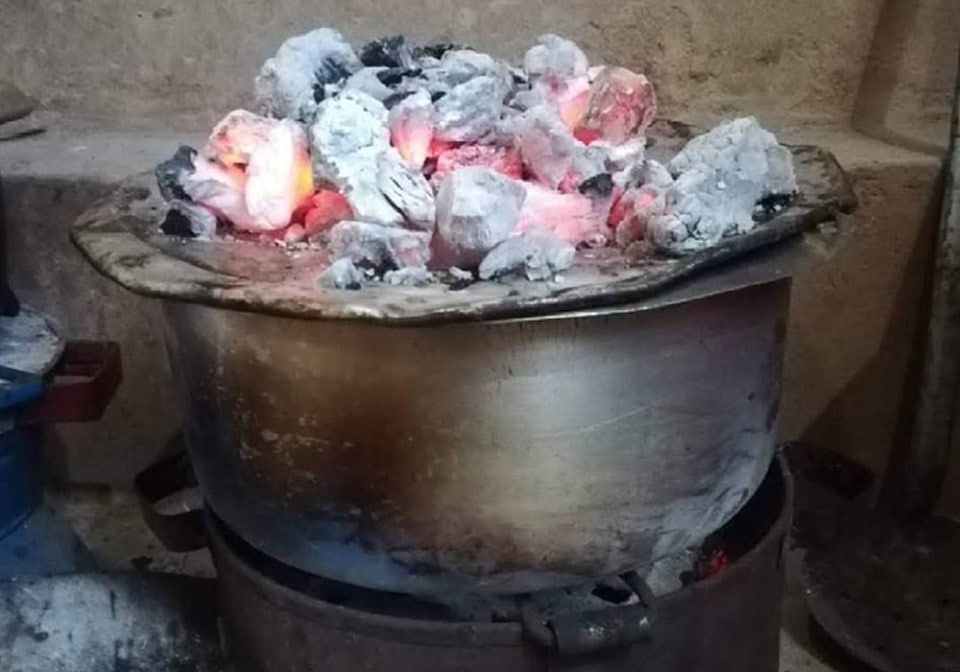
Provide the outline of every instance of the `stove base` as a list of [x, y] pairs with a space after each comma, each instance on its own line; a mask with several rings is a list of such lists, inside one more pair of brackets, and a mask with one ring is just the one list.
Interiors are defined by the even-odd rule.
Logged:
[[[567, 658], [531, 643], [518, 622], [458, 622], [433, 618], [410, 607], [406, 597], [383, 594], [384, 604], [395, 604], [394, 613], [342, 606], [327, 590], [321, 600], [311, 588], [311, 576], [283, 567], [256, 552], [218, 524], [211, 525], [211, 545], [219, 574], [220, 597], [234, 657], [256, 672], [292, 672], [307, 669], [395, 672], [423, 669], [433, 672], [540, 672], [558, 670], [582, 672], [616, 672], [639, 669], [660, 672], [776, 672], [778, 666], [781, 594], [783, 585], [783, 549], [791, 508], [791, 484], [782, 460], [777, 460], [757, 494], [723, 531], [732, 547], [747, 540], [755, 544], [738, 557], [719, 574], [656, 599], [652, 619], [652, 637], [647, 641], [597, 654]], [[326, 580], [316, 579], [317, 584], [330, 585]]]

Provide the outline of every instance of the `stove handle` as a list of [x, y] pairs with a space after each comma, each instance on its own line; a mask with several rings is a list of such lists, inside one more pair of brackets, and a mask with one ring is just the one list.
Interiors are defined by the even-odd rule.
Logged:
[[627, 647], [650, 639], [651, 635], [654, 596], [647, 584], [635, 571], [620, 576], [622, 580], [633, 590], [639, 602], [631, 605], [564, 615], [545, 619], [529, 599], [521, 603], [521, 622], [525, 636], [535, 643], [563, 657], [602, 652]]
[[178, 553], [193, 551], [207, 547], [206, 527], [202, 507], [171, 514], [162, 512], [156, 507], [159, 501], [197, 486], [197, 481], [185, 445], [183, 434], [178, 432], [168, 442], [164, 453], [169, 455], [140, 472], [134, 480], [134, 487], [145, 523], [167, 550]]

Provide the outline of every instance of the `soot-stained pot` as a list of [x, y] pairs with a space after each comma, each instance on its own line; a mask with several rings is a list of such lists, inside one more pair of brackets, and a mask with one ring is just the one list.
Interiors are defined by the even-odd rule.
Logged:
[[698, 541], [727, 521], [754, 492], [771, 463], [791, 273], [804, 256], [800, 233], [855, 204], [848, 184], [832, 156], [814, 148], [794, 149], [802, 195], [772, 221], [701, 254], [632, 264], [610, 251], [579, 257], [562, 283], [480, 282], [463, 289], [376, 286], [353, 292], [321, 289], [315, 280], [328, 261], [321, 250], [290, 253], [273, 246], [228, 241], [184, 242], [158, 233], [164, 206], [149, 178], [135, 177], [79, 219], [72, 238], [95, 267], [133, 291], [164, 300], [170, 358], [184, 406], [188, 444], [202, 487], [213, 511], [249, 544], [288, 565], [344, 582], [390, 591], [421, 593], [458, 589], [512, 592], [569, 584], [643, 565]]

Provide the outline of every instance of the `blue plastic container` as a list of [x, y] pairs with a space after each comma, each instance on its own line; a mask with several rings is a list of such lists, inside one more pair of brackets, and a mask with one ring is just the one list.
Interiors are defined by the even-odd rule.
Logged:
[[5, 537], [22, 523], [39, 505], [42, 500], [42, 469], [40, 453], [39, 429], [16, 427], [0, 434], [0, 539]]

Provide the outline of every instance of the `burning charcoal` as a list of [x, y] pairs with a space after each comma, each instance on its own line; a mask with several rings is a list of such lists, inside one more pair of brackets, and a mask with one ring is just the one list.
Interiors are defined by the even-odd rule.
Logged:
[[397, 286], [414, 286], [418, 287], [427, 285], [433, 283], [435, 279], [434, 275], [424, 267], [410, 267], [402, 269], [387, 271], [383, 277], [384, 282]]
[[581, 49], [573, 42], [553, 34], [548, 34], [540, 37], [537, 45], [528, 50], [524, 58], [524, 69], [531, 78], [544, 77], [552, 80], [559, 81], [586, 75], [589, 67], [588, 59]]
[[540, 226], [551, 231], [562, 239], [574, 245], [586, 242], [601, 243], [610, 237], [610, 232], [607, 222], [613, 202], [613, 195], [603, 198], [594, 198], [578, 193], [560, 193], [533, 183], [523, 183], [527, 194], [516, 231], [522, 232]]
[[326, 181], [334, 186], [346, 197], [358, 220], [389, 226], [403, 226], [403, 217], [382, 194], [377, 183], [379, 163], [386, 160], [401, 160], [400, 156], [389, 144], [386, 108], [378, 101], [358, 91], [346, 91], [336, 98], [327, 100], [320, 104], [310, 132], [314, 176], [319, 181]]
[[345, 90], [354, 90], [359, 91], [381, 102], [385, 101], [394, 94], [392, 90], [381, 81], [380, 76], [388, 68], [380, 67], [365, 67], [348, 78], [341, 89]]
[[248, 211], [260, 230], [276, 230], [287, 226], [295, 209], [313, 190], [312, 170], [308, 151], [306, 134], [301, 125], [290, 120], [282, 120], [274, 125], [262, 143], [252, 149], [247, 160], [245, 197]]
[[329, 247], [331, 259], [349, 258], [356, 264], [365, 264], [378, 269], [385, 268], [400, 269], [410, 267], [425, 267], [430, 258], [430, 235], [425, 233], [355, 221], [343, 221], [334, 226], [329, 232]]
[[360, 60], [366, 66], [399, 67], [410, 68], [413, 64], [413, 56], [403, 35], [394, 35], [369, 42], [361, 49]]
[[183, 189], [192, 201], [203, 205], [224, 218], [240, 231], [256, 231], [261, 229], [254, 220], [247, 209], [245, 197], [246, 177], [241, 169], [236, 167], [226, 167], [198, 156], [194, 160], [194, 171], [183, 180]]
[[798, 189], [790, 151], [779, 144], [775, 136], [761, 127], [754, 117], [744, 117], [722, 124], [705, 133], [690, 140], [670, 163], [670, 170], [675, 176], [698, 167], [709, 167], [719, 171], [723, 180], [729, 179], [735, 175], [742, 179], [757, 183], [761, 186], [762, 196], [793, 193]]
[[460, 169], [448, 175], [442, 182], [437, 197], [437, 247], [446, 265], [455, 265], [463, 267], [475, 267], [490, 250], [514, 231], [519, 218], [525, 195], [522, 184], [508, 179], [488, 167], [475, 166]]
[[616, 227], [615, 238], [618, 245], [624, 248], [633, 242], [644, 239], [651, 221], [655, 218], [663, 215], [666, 208], [666, 193], [664, 189], [650, 184], [628, 190], [620, 200], [623, 213]]
[[691, 253], [716, 245], [724, 236], [748, 232], [756, 226], [752, 216], [755, 203], [762, 197], [762, 185], [730, 174], [726, 179], [719, 170], [698, 166], [681, 174], [666, 191], [666, 214], [651, 219], [648, 225], [648, 237], [662, 251], [680, 255]]
[[251, 153], [258, 147], [266, 143], [268, 134], [280, 121], [266, 117], [242, 109], [238, 109], [230, 112], [215, 126], [203, 149], [203, 156], [229, 166], [244, 166], [249, 162]]
[[362, 64], [352, 48], [339, 32], [324, 27], [286, 40], [276, 54], [265, 62], [255, 81], [255, 95], [258, 109], [265, 114], [280, 118], [292, 118], [306, 122], [311, 120], [317, 106], [314, 88], [337, 82], [362, 68]]
[[380, 163], [377, 180], [378, 186], [381, 192], [391, 204], [405, 216], [407, 222], [417, 229], [432, 233], [435, 227], [436, 213], [434, 194], [428, 182], [421, 172], [412, 168], [402, 161], [393, 161], [385, 160]]
[[425, 89], [419, 89], [398, 103], [390, 110], [388, 119], [391, 143], [414, 169], [420, 170], [425, 162], [433, 137], [433, 106], [430, 95]]
[[208, 240], [215, 235], [217, 227], [217, 220], [216, 215], [205, 207], [174, 198], [170, 203], [170, 207], [160, 229], [167, 235]]
[[645, 77], [624, 68], [606, 67], [592, 84], [583, 119], [575, 132], [577, 137], [587, 143], [597, 140], [604, 140], [613, 144], [621, 144], [634, 135], [642, 135], [655, 118], [657, 110], [657, 100], [653, 86]]
[[790, 151], [779, 145], [774, 135], [763, 129], [753, 117], [747, 117], [723, 124], [690, 141], [670, 163], [670, 171], [678, 177], [667, 190], [666, 213], [650, 222], [650, 238], [662, 250], [677, 254], [685, 254], [716, 245], [723, 236], [745, 233], [757, 226], [752, 216], [756, 203], [768, 195], [793, 193], [797, 187]]
[[437, 157], [436, 167], [431, 177], [432, 183], [438, 186], [446, 176], [457, 169], [469, 166], [486, 166], [507, 177], [519, 180], [523, 177], [523, 166], [519, 150], [513, 147], [509, 147], [490, 145], [471, 145], [458, 146], [444, 151]]
[[527, 111], [513, 122], [514, 144], [519, 148], [526, 166], [535, 178], [550, 188], [557, 189], [563, 184], [575, 185], [585, 179], [606, 171], [604, 162], [590, 152], [584, 144], [576, 140], [554, 111], [545, 105]]
[[318, 283], [322, 286], [339, 289], [359, 290], [364, 279], [364, 275], [362, 271], [358, 269], [350, 258], [342, 258], [333, 262], [318, 278]]
[[183, 183], [186, 177], [194, 171], [194, 159], [197, 154], [197, 150], [182, 144], [172, 158], [157, 165], [155, 169], [155, 173], [161, 195], [168, 201], [179, 200], [189, 202], [190, 198], [184, 190]]
[[555, 274], [572, 266], [575, 254], [575, 246], [559, 238], [551, 232], [539, 227], [532, 227], [522, 234], [509, 237], [500, 243], [484, 257], [479, 268], [479, 277], [486, 280], [514, 273], [521, 272], [530, 280], [542, 280], [551, 279]]
[[419, 79], [409, 84], [427, 89], [437, 102], [437, 96], [445, 96], [458, 86], [478, 77], [485, 76], [495, 77], [500, 80], [505, 91], [510, 92], [513, 86], [513, 79], [508, 65], [485, 54], [465, 49], [447, 51], [439, 61], [421, 60], [423, 69]]
[[434, 115], [435, 135], [442, 140], [454, 142], [474, 142], [491, 133], [501, 117], [503, 102], [509, 91], [509, 87], [501, 77], [492, 75], [481, 75], [456, 86], [445, 96], [436, 102]]
[[305, 236], [311, 236], [326, 230], [338, 222], [352, 219], [354, 215], [348, 201], [338, 192], [327, 189], [323, 189], [314, 194], [310, 200], [303, 221]]

